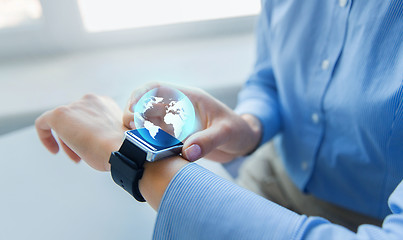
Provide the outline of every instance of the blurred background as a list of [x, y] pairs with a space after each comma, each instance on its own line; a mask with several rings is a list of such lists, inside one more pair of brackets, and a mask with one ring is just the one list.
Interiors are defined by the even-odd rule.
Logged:
[[[95, 93], [112, 97], [123, 107], [133, 89], [149, 81], [163, 81], [203, 88], [231, 107], [235, 106], [237, 93], [250, 72], [254, 61], [254, 25], [261, 6], [258, 0], [53, 0], [0, 0], [0, 197], [0, 239], [151, 239], [155, 213], [147, 204], [138, 203], [130, 196], [115, 185], [108, 174], [94, 171], [83, 163], [74, 164], [62, 153], [55, 156], [47, 152], [38, 141], [33, 125], [35, 118], [48, 109], [76, 100], [86, 93]], [[230, 175], [218, 164], [203, 160], [199, 163], [226, 178], [231, 179]]]

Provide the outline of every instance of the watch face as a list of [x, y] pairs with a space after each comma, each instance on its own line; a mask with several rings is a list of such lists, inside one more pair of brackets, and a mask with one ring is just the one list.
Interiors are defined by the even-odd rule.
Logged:
[[161, 129], [158, 130], [158, 132], [152, 135], [150, 133], [146, 128], [141, 128], [139, 129], [132, 130], [126, 132], [127, 135], [143, 143], [143, 145], [153, 151], [161, 151], [171, 147], [180, 146], [184, 144], [177, 139]]

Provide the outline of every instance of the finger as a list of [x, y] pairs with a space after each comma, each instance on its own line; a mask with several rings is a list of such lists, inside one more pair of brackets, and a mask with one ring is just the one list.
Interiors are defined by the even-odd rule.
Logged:
[[135, 128], [134, 123], [134, 116], [133, 114], [134, 110], [134, 106], [143, 95], [152, 89], [159, 87], [161, 84], [157, 82], [152, 82], [134, 90], [124, 110], [123, 117], [123, 123], [126, 128], [133, 129]]
[[38, 134], [38, 136], [42, 143], [51, 153], [55, 154], [59, 151], [59, 147], [57, 142], [52, 133], [52, 129], [48, 122], [49, 118], [49, 112], [46, 112], [38, 118], [36, 119], [35, 124], [36, 129]]
[[182, 154], [187, 160], [192, 161], [199, 159], [226, 142], [230, 137], [230, 131], [231, 133], [230, 127], [226, 124], [216, 124], [202, 131], [196, 133], [192, 135], [185, 141], [184, 146], [182, 150]]
[[134, 90], [126, 106], [125, 111], [126, 112], [133, 112], [134, 108], [134, 106], [143, 95], [154, 88], [165, 87], [176, 89], [182, 92], [190, 98], [191, 95], [195, 95], [196, 91], [199, 95], [199, 89], [193, 88], [195, 89], [184, 87], [170, 83], [155, 82], [151, 82], [146, 84], [141, 87]]
[[134, 114], [131, 112], [125, 111], [123, 117], [123, 121], [124, 127], [125, 127], [129, 129], [134, 129], [135, 127], [134, 119]]
[[146, 84], [141, 87], [134, 90], [129, 101], [129, 103], [128, 105], [130, 109], [129, 110], [133, 111], [133, 105], [138, 102], [138, 101], [144, 94], [153, 89], [156, 88], [160, 87], [162, 84], [159, 82], [151, 82]]
[[126, 128], [133, 129], [135, 128], [134, 120], [134, 116], [133, 114], [135, 105], [143, 95], [154, 88], [163, 87], [173, 88], [178, 90], [185, 94], [191, 101], [196, 109], [198, 108], [197, 103], [203, 99], [203, 101], [206, 101], [206, 97], [207, 93], [196, 88], [192, 88], [175, 85], [171, 83], [152, 82], [134, 90], [125, 108], [123, 118], [123, 123]]
[[126, 106], [125, 111], [133, 112], [133, 108], [134, 106], [143, 95], [149, 91], [155, 88], [157, 88], [161, 86], [161, 83], [157, 82], [152, 82], [147, 84], [146, 84], [134, 90]]
[[77, 163], [80, 162], [81, 158], [82, 157], [80, 157], [66, 145], [62, 139], [58, 138], [59, 140], [59, 142], [62, 147], [62, 148], [66, 154], [67, 154], [70, 159]]

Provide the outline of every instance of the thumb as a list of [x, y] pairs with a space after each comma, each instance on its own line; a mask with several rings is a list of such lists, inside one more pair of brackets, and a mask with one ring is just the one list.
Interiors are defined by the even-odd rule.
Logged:
[[230, 127], [226, 124], [216, 124], [206, 129], [195, 133], [188, 138], [185, 142], [182, 150], [182, 154], [187, 160], [191, 161], [195, 161], [206, 155], [218, 147], [226, 142], [230, 137], [230, 131], [231, 133]]

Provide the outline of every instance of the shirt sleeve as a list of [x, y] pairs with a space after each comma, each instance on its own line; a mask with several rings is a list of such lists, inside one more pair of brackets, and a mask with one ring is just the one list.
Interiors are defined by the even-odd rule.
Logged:
[[163, 197], [158, 211], [154, 233], [154, 239], [269, 239], [273, 237], [286, 240], [294, 239], [297, 231], [304, 218], [291, 211], [279, 206], [216, 175], [194, 163], [190, 163], [178, 172], [169, 185]]
[[376, 227], [371, 225], [362, 225], [356, 234], [343, 227], [333, 224], [322, 218], [299, 215], [219, 177], [195, 163], [191, 163], [182, 168], [171, 181], [161, 201], [154, 231], [154, 239], [282, 239], [286, 240], [299, 239], [311, 239], [315, 240], [326, 239], [402, 239], [403, 233], [403, 184], [401, 183], [390, 198], [390, 207], [393, 213], [385, 219], [383, 228]]
[[259, 17], [256, 30], [257, 48], [257, 56], [255, 65], [252, 73], [238, 96], [238, 104], [235, 110], [238, 114], [251, 114], [259, 119], [263, 127], [262, 138], [260, 144], [264, 143], [271, 139], [274, 135], [280, 131], [281, 125], [278, 97], [276, 83], [273, 71], [269, 47], [269, 16], [267, 2], [269, 1], [262, 1], [262, 11]]

